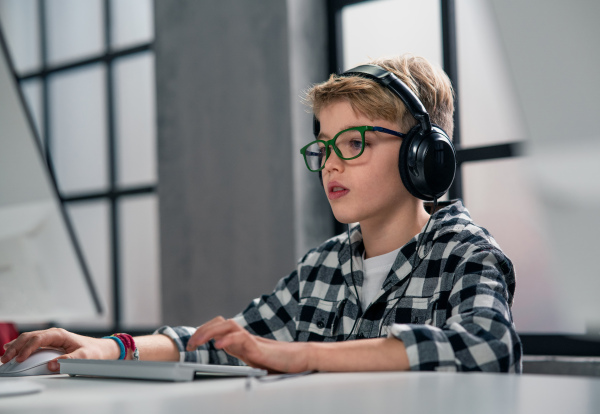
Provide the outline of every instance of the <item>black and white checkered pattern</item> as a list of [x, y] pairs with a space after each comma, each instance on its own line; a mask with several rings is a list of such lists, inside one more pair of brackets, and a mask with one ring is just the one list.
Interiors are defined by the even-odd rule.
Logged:
[[[482, 371], [521, 372], [521, 343], [514, 326], [510, 309], [515, 289], [515, 276], [512, 264], [486, 230], [474, 224], [461, 202], [457, 201], [435, 213], [426, 229], [402, 247], [378, 295], [367, 309], [361, 309], [359, 298], [362, 284], [362, 237], [359, 225], [350, 232], [351, 249], [347, 233], [334, 237], [306, 254], [294, 272], [280, 281], [272, 293], [256, 299], [234, 319], [253, 334], [282, 341], [337, 341], [379, 337], [391, 335], [404, 342], [412, 370]], [[186, 352], [184, 347], [196, 328], [184, 327], [163, 327], [156, 331], [174, 339], [180, 349], [182, 360], [225, 364], [240, 364], [238, 360], [213, 347], [211, 343], [195, 352]]]

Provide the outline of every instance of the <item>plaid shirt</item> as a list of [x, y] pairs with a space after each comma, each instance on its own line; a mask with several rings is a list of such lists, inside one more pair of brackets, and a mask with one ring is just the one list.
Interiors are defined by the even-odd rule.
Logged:
[[[515, 276], [512, 264], [488, 232], [474, 223], [459, 200], [433, 214], [428, 227], [402, 247], [378, 294], [367, 309], [362, 309], [359, 300], [363, 278], [362, 256], [363, 248], [360, 226], [352, 227], [349, 242], [348, 233], [336, 236], [306, 254], [299, 262], [296, 270], [280, 281], [272, 293], [256, 299], [234, 320], [253, 334], [282, 341], [336, 341], [393, 336], [404, 342], [412, 370], [480, 371], [521, 372], [521, 343], [514, 326], [510, 309], [515, 289]], [[196, 328], [164, 326], [155, 332], [172, 337], [179, 348], [182, 361], [227, 364], [242, 363], [221, 350], [216, 350], [211, 342], [193, 352], [185, 352], [185, 346]]]

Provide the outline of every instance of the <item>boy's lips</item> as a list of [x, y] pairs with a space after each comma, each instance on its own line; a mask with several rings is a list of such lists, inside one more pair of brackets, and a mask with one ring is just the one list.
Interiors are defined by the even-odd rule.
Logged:
[[328, 191], [327, 195], [330, 200], [334, 200], [344, 196], [345, 195], [349, 192], [349, 189], [348, 189], [339, 183], [335, 181], [328, 183]]

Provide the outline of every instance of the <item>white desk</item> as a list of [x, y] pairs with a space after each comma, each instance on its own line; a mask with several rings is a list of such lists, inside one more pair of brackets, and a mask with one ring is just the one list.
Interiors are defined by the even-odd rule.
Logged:
[[417, 373], [324, 374], [316, 374], [274, 382], [240, 379], [198, 380], [187, 383], [175, 383], [79, 378], [64, 376], [31, 377], [27, 380], [44, 384], [45, 390], [37, 394], [0, 398], [0, 413], [163, 413], [176, 414], [186, 412], [211, 413], [300, 413], [304, 414], [331, 413], [436, 413], [517, 414], [548, 413], [575, 414], [600, 412], [600, 379], [580, 377], [528, 375]]

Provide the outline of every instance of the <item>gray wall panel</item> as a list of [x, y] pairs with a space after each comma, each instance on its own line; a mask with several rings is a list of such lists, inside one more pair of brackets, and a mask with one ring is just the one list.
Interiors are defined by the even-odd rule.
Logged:
[[295, 262], [294, 241], [292, 150], [290, 118], [290, 85], [286, 2], [275, 0], [261, 0], [252, 2], [230, 1], [156, 1], [156, 57], [162, 289], [163, 323], [197, 325], [216, 315], [230, 316], [243, 309], [254, 296], [271, 291], [278, 279], [293, 270]]

